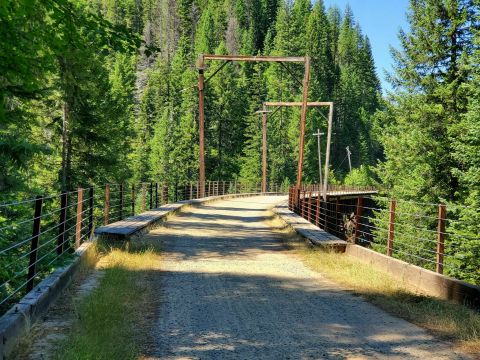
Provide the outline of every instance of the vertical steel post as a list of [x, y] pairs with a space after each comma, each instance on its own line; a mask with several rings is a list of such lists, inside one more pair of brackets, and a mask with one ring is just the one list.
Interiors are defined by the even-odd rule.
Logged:
[[63, 192], [61, 195], [61, 203], [60, 205], [61, 209], [60, 213], [59, 230], [59, 234], [57, 240], [57, 254], [60, 255], [63, 253], [64, 249], [65, 235], [66, 229], [67, 207], [68, 197], [67, 192]]
[[132, 184], [131, 193], [131, 206], [132, 216], [136, 215], [135, 214], [135, 184]]
[[316, 205], [315, 222], [316, 226], [319, 227], [320, 219], [320, 205], [321, 207], [320, 200], [320, 194], [318, 194], [316, 201]]
[[145, 212], [146, 208], [146, 190], [145, 185], [146, 184], [142, 183], [142, 212]]
[[394, 237], [395, 223], [395, 222], [396, 200], [391, 199], [393, 200], [390, 200], [389, 215], [389, 224], [388, 233], [387, 252], [387, 256], [392, 256], [393, 252]]
[[300, 187], [302, 183], [302, 178], [304, 155], [304, 146], [305, 134], [306, 120], [307, 110], [308, 94], [308, 90], [310, 74], [310, 59], [307, 55], [305, 58], [305, 68], [303, 84], [303, 90], [302, 103], [300, 125], [299, 153], [298, 163], [297, 176], [297, 186]]
[[27, 276], [26, 293], [30, 292], [34, 286], [34, 280], [36, 273], [36, 268], [38, 248], [39, 242], [41, 223], [42, 210], [43, 200], [43, 196], [37, 196], [35, 202], [34, 219], [33, 224], [30, 254], [29, 264]]
[[324, 171], [323, 198], [325, 202], [327, 199], [328, 184], [329, 166], [330, 157], [331, 143], [332, 130], [333, 122], [333, 103], [331, 103], [329, 109], [328, 125], [327, 134], [326, 154], [325, 157], [325, 169]]
[[308, 203], [308, 214], [307, 212], [308, 221], [311, 222], [311, 218], [312, 204], [312, 193], [310, 190], [309, 194]]
[[158, 182], [156, 182], [155, 185], [155, 206], [157, 209], [159, 205], [158, 201], [159, 203], [158, 198]]
[[89, 237], [92, 236], [93, 232], [94, 223], [93, 219], [94, 199], [94, 188], [92, 187], [90, 187], [89, 192], [89, 221], [88, 223]]
[[200, 196], [201, 198], [204, 197], [205, 191], [205, 153], [204, 128], [205, 124], [204, 111], [204, 59], [203, 55], [200, 55], [197, 66], [198, 68], [198, 79], [199, 101], [199, 174]]
[[442, 274], [444, 269], [444, 252], [445, 252], [444, 248], [445, 234], [446, 212], [446, 204], [438, 204], [438, 227], [437, 242], [436, 265], [436, 272]]
[[105, 197], [104, 216], [104, 225], [108, 225], [109, 221], [109, 209], [110, 191], [110, 185], [108, 184], [106, 184], [105, 191]]
[[76, 224], [76, 229], [75, 244], [75, 248], [79, 247], [81, 243], [82, 218], [83, 208], [83, 192], [84, 192], [83, 188], [79, 188], [78, 190], [77, 199], [77, 203]]
[[263, 105], [262, 120], [262, 187], [261, 192], [265, 193], [267, 189], [267, 116], [266, 107], [267, 106]]
[[121, 221], [123, 219], [123, 215], [124, 199], [124, 188], [123, 184], [124, 183], [120, 184], [120, 198], [119, 211], [119, 215]]
[[153, 207], [153, 182], [150, 182], [150, 209], [154, 208]]

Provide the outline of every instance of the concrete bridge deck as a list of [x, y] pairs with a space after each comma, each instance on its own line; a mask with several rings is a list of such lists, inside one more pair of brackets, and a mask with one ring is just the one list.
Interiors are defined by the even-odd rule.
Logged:
[[270, 196], [256, 196], [215, 202], [188, 209], [166, 222], [166, 226], [152, 231], [148, 236], [161, 243], [164, 250], [161, 272], [157, 275], [159, 304], [152, 336], [154, 340], [147, 358], [154, 359], [367, 359], [462, 359], [461, 355], [453, 351], [448, 344], [437, 340], [423, 329], [390, 315], [361, 299], [352, 295], [305, 266], [300, 260], [285, 250], [278, 237], [282, 235], [274, 230], [269, 222], [272, 218], [271, 208], [286, 197]]

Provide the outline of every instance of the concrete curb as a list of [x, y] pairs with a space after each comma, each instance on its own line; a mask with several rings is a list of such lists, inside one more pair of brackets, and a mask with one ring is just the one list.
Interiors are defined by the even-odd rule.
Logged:
[[[75, 252], [75, 257], [71, 263], [63, 267], [58, 268], [38, 285], [0, 318], [0, 360], [6, 360], [22, 337], [27, 335], [33, 323], [39, 319], [79, 273], [82, 268], [94, 266], [88, 263], [95, 251], [95, 241], [89, 241], [81, 245]], [[130, 236], [138, 237], [144, 234], [154, 227], [157, 226], [169, 216], [180, 211], [187, 206], [196, 206], [220, 200], [239, 197], [246, 197], [268, 195], [285, 195], [282, 193], [251, 193], [247, 194], [232, 194], [178, 202], [180, 206], [162, 216], [161, 218], [154, 221]]]
[[368, 264], [389, 274], [396, 279], [414, 289], [431, 296], [452, 301], [456, 303], [480, 310], [480, 286], [476, 286], [457, 279], [452, 278], [405, 262], [401, 260], [393, 258], [356, 244], [348, 244], [346, 250], [346, 254], [355, 258], [364, 263]]
[[303, 237], [310, 243], [313, 245], [338, 252], [344, 252], [347, 246], [347, 242], [333, 235], [314, 225], [305, 219], [288, 209], [287, 204], [281, 204], [274, 207], [272, 210], [275, 215], [288, 226]]
[[[430, 296], [452, 301], [456, 303], [480, 310], [480, 286], [476, 286], [405, 262], [401, 260], [393, 258], [356, 244], [352, 244], [345, 242], [344, 250], [345, 254], [382, 271], [387, 273], [410, 288]], [[273, 210], [276, 216], [313, 245], [318, 246], [322, 242], [317, 240], [320, 237], [324, 238], [324, 231], [317, 227], [312, 228], [304, 223], [311, 224], [306, 220], [290, 211], [286, 205], [282, 204], [276, 206]], [[307, 225], [307, 230], [303, 227]]]
[[49, 307], [78, 274], [81, 268], [93, 266], [89, 262], [95, 251], [94, 241], [89, 241], [81, 245], [75, 252], [75, 257], [70, 264], [57, 269], [45, 279], [0, 318], [0, 355], [2, 360], [7, 358], [23, 336], [27, 334], [32, 324], [37, 320], [47, 311]]

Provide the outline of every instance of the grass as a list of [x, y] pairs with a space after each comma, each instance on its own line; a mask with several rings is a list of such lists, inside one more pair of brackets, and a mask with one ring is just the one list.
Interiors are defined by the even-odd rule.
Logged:
[[150, 244], [140, 242], [132, 247], [104, 249], [104, 254], [97, 266], [105, 272], [99, 283], [99, 286], [76, 304], [76, 312], [78, 319], [66, 340], [59, 343], [59, 349], [56, 354], [56, 359], [62, 360], [77, 359], [136, 359], [140, 357], [149, 326], [147, 323], [148, 313], [152, 311], [152, 300], [151, 274], [158, 268], [160, 259], [159, 250]]
[[288, 248], [301, 258], [304, 263], [313, 270], [321, 273], [328, 278], [341, 285], [354, 294], [361, 296], [370, 302], [390, 313], [405, 319], [426, 329], [438, 337], [452, 342], [462, 350], [468, 353], [480, 354], [480, 313], [467, 307], [444, 300], [424, 295], [413, 291], [388, 274], [347, 255], [322, 251], [307, 245], [304, 240], [284, 227], [282, 231], [286, 236], [282, 236]]

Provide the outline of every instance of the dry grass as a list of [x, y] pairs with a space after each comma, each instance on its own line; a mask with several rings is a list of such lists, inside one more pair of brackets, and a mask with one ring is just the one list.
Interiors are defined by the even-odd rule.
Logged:
[[119, 248], [103, 248], [103, 256], [97, 266], [106, 272], [101, 280], [99, 286], [79, 302], [75, 309], [78, 319], [67, 339], [60, 344], [56, 358], [64, 360], [73, 359], [137, 359], [142, 354], [142, 346], [145, 342], [145, 330], [150, 327], [146, 323], [147, 313], [152, 311], [151, 274], [158, 269], [160, 258], [159, 249], [146, 242], [139, 242], [134, 246], [126, 246]]
[[461, 305], [417, 293], [408, 288], [390, 275], [347, 255], [336, 253], [325, 252], [307, 245], [304, 239], [295, 234], [290, 228], [279, 225], [279, 221], [275, 220], [270, 223], [281, 232], [286, 246], [299, 257], [307, 266], [346, 288], [354, 294], [362, 297], [390, 313], [405, 319], [426, 329], [438, 337], [453, 342], [465, 352], [478, 355], [480, 351], [480, 313]]

